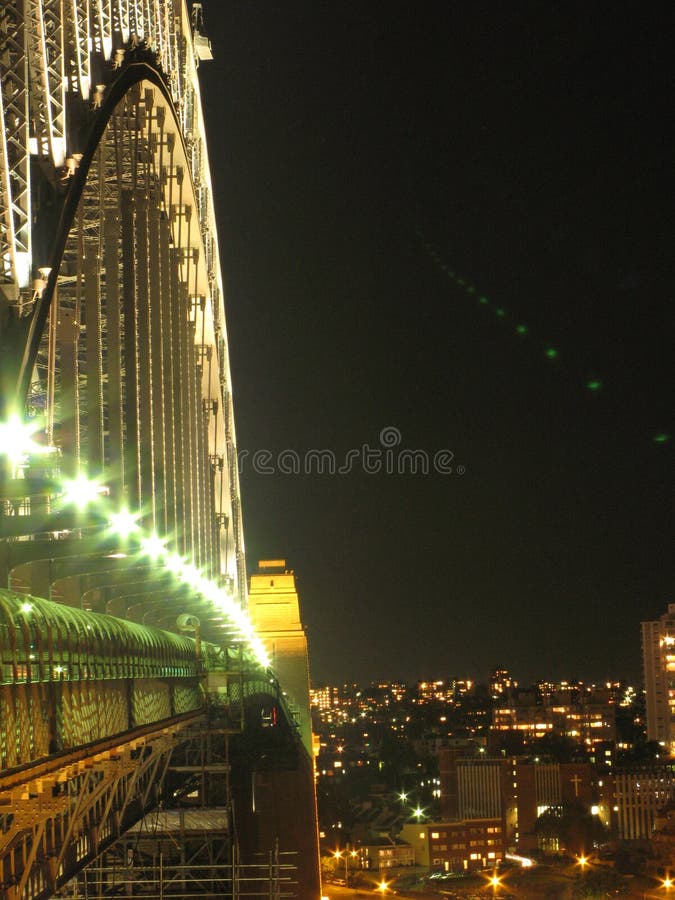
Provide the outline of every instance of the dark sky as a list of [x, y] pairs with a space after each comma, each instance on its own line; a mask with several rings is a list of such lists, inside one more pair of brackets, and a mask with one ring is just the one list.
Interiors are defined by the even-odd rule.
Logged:
[[[414, 2], [207, 0], [204, 16], [216, 59], [200, 67], [224, 266], [239, 450], [281, 452], [332, 449], [341, 463], [350, 448], [379, 447], [382, 428], [398, 428], [400, 449], [452, 450], [453, 474], [367, 474], [359, 462], [343, 475], [258, 475], [246, 458], [241, 478], [248, 558], [285, 557], [298, 576], [314, 684], [383, 678], [485, 677], [494, 664], [506, 665], [522, 682], [541, 677], [640, 677], [640, 621], [661, 614], [672, 594], [673, 440], [656, 444], [653, 436], [672, 433], [672, 305], [674, 278], [672, 9], [643, 3]], [[600, 391], [587, 390], [588, 379], [602, 380]]]

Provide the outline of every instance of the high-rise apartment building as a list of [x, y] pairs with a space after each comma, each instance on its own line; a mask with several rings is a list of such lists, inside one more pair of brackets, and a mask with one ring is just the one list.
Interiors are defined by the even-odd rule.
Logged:
[[614, 795], [616, 815], [617, 836], [622, 840], [647, 840], [651, 838], [656, 818], [670, 807], [675, 799], [675, 766], [671, 763], [664, 763], [642, 766], [621, 768], [614, 776]]
[[675, 750], [675, 604], [668, 604], [668, 610], [659, 619], [642, 623], [642, 638], [644, 681], [646, 696], [647, 730], [648, 739], [661, 742], [671, 750]]
[[500, 667], [495, 667], [490, 675], [489, 686], [490, 697], [494, 700], [506, 696], [510, 690], [517, 687], [518, 683], [506, 668]]

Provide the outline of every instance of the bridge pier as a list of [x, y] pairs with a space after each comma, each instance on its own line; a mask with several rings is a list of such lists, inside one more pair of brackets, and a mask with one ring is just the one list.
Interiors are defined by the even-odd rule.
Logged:
[[319, 900], [321, 894], [317, 820], [312, 759], [303, 751], [296, 752], [294, 760], [269, 759], [265, 754], [253, 754], [245, 735], [232, 740], [232, 788], [233, 824], [241, 862], [248, 865], [258, 861], [272, 848], [278, 847], [279, 857], [296, 867], [297, 884], [288, 889], [300, 900]]

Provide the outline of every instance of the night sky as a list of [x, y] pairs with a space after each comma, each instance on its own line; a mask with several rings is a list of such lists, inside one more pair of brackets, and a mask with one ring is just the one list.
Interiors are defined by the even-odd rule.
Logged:
[[[313, 684], [384, 678], [471, 677], [484, 681], [495, 664], [507, 666], [522, 683], [539, 678], [640, 678], [640, 620], [657, 617], [673, 601], [672, 322], [674, 279], [672, 9], [640, 2], [603, 3], [392, 2], [205, 0], [205, 21], [216, 59], [200, 68], [223, 260], [239, 451], [246, 451], [241, 480], [248, 560], [285, 557], [298, 577]], [[384, 462], [402, 449], [452, 450], [452, 474], [369, 474], [355, 461], [349, 474], [259, 474], [250, 465], [255, 450], [284, 451], [333, 450], [340, 466], [351, 448], [379, 448], [382, 429], [397, 428], [401, 438]]]

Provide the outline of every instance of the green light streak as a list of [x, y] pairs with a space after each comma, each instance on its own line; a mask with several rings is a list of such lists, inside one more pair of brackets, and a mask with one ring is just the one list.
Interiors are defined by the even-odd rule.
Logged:
[[[441, 255], [435, 246], [426, 240], [419, 229], [417, 233], [421, 239], [430, 257], [441, 267], [453, 284], [463, 288], [466, 295], [477, 295], [478, 304], [490, 308], [496, 317], [504, 320], [509, 318], [509, 311], [505, 307], [493, 305], [487, 296], [480, 293], [478, 289], [467, 279], [458, 274], [443, 260]], [[588, 393], [598, 393], [604, 390], [604, 383], [598, 376], [580, 376], [580, 382]], [[561, 360], [560, 350], [554, 346], [543, 344], [542, 349], [545, 358], [551, 361]], [[514, 332], [521, 338], [531, 335], [530, 327], [522, 322], [514, 325]], [[665, 432], [654, 434], [651, 441], [655, 444], [665, 444], [671, 441], [671, 435]]]
[[670, 441], [670, 435], [666, 433], [659, 433], [653, 436], [653, 443], [658, 444], [664, 444]]

